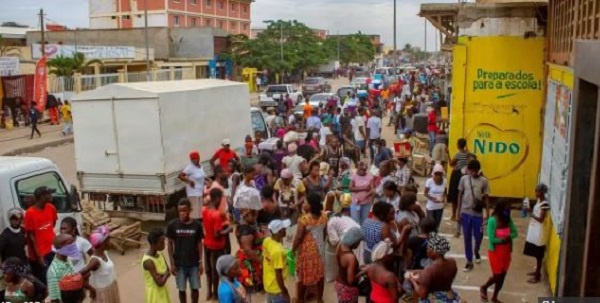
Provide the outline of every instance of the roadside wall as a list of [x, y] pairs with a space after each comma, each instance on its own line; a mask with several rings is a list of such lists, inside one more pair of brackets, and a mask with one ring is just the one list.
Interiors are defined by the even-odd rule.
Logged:
[[[490, 181], [492, 196], [499, 197], [522, 198], [526, 196], [533, 198], [535, 187], [538, 181], [541, 150], [541, 115], [544, 97], [544, 56], [545, 38], [526, 38], [515, 36], [493, 36], [489, 37], [459, 37], [453, 53], [453, 68], [450, 137], [451, 142], [455, 142], [459, 138], [466, 138], [470, 152], [475, 153], [482, 164], [482, 171]], [[450, 144], [450, 154], [456, 153], [455, 144]]]
[[574, 86], [574, 73], [572, 68], [548, 63], [547, 90], [544, 118], [544, 142], [541, 165], [540, 181], [549, 186], [548, 200], [551, 207], [551, 223], [546, 227], [550, 235], [547, 252], [545, 267], [548, 274], [549, 282], [552, 292], [556, 291], [558, 271], [558, 265], [560, 257], [561, 237], [563, 226], [564, 209], [566, 201], [566, 186], [569, 167], [568, 168], [570, 150], [568, 143], [571, 115], [571, 102]]

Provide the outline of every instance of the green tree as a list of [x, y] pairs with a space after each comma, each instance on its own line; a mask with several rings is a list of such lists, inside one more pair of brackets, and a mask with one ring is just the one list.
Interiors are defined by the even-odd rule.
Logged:
[[359, 32], [358, 33], [349, 35], [337, 36], [329, 38], [325, 41], [325, 48], [329, 58], [332, 59], [337, 58], [337, 53], [338, 45], [339, 43], [339, 58], [342, 64], [355, 63], [366, 63], [372, 60], [375, 54], [375, 49], [369, 37]]
[[20, 54], [20, 50], [18, 47], [10, 45], [9, 44], [0, 34], [0, 57], [5, 56], [17, 56]]
[[412, 51], [413, 48], [411, 44], [408, 43], [404, 45], [403, 51], [409, 52]]
[[77, 52], [72, 57], [68, 57], [60, 55], [48, 61], [47, 64], [50, 69], [49, 73], [58, 76], [65, 76], [70, 77], [77, 73], [81, 73], [83, 69], [90, 66], [94, 64], [98, 64], [102, 65], [102, 61], [97, 59], [86, 61], [84, 54]]
[[238, 35], [229, 37], [229, 47], [224, 55], [230, 58], [238, 65], [245, 67], [255, 67], [259, 69], [266, 69], [276, 71], [280, 71], [295, 72], [316, 67], [325, 62], [328, 56], [324, 51], [322, 42], [309, 27], [295, 20], [290, 21], [278, 20], [274, 21], [270, 20], [265, 22], [269, 26], [254, 39], [241, 38]]

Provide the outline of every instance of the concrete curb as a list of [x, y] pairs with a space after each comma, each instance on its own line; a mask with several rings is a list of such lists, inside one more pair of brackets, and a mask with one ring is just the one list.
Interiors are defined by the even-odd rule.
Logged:
[[30, 153], [34, 153], [42, 150], [49, 147], [53, 147], [65, 144], [74, 142], [74, 136], [62, 138], [50, 142], [46, 142], [32, 145], [25, 147], [17, 148], [13, 150], [4, 153], [0, 156], [16, 156], [21, 154]]

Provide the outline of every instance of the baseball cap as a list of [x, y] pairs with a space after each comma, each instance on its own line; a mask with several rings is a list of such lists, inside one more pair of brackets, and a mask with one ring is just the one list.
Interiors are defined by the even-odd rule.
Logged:
[[38, 198], [45, 194], [51, 194], [55, 192], [57, 190], [43, 186], [39, 186], [41, 187], [37, 187], [34, 191], [34, 195], [37, 199]]
[[284, 220], [274, 220], [269, 223], [268, 227], [271, 232], [271, 233], [275, 234], [282, 230], [282, 229], [287, 228], [291, 226], [291, 221], [288, 219]]
[[224, 146], [226, 145], [230, 145], [230, 140], [228, 139], [224, 139], [221, 144]]

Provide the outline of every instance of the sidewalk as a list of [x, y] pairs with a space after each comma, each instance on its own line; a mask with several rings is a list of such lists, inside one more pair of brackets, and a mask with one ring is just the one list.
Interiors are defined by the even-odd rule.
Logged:
[[16, 127], [11, 130], [0, 129], [0, 156], [12, 156], [27, 153], [31, 153], [39, 151], [45, 148], [59, 145], [70, 142], [73, 142], [73, 135], [63, 136], [61, 132], [64, 125], [39, 124], [38, 127], [43, 136], [38, 137], [37, 132], [32, 139], [30, 139], [31, 129], [30, 127]]

